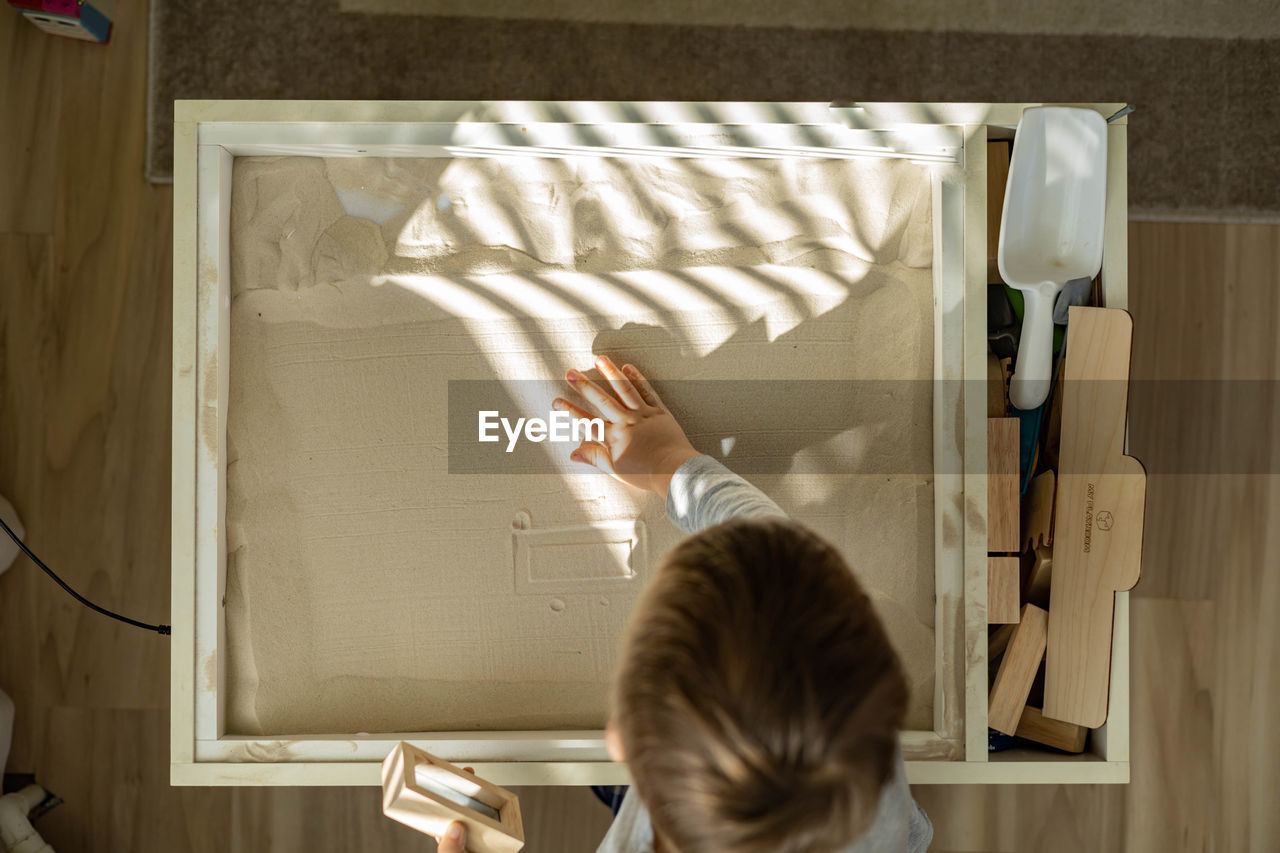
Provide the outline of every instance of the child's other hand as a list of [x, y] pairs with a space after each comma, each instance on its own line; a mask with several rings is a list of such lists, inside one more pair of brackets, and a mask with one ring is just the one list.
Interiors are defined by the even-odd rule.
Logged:
[[[671, 477], [681, 464], [698, 454], [645, 377], [632, 365], [625, 365], [620, 371], [608, 357], [600, 356], [595, 364], [612, 388], [612, 395], [576, 370], [567, 370], [566, 379], [598, 412], [605, 422], [603, 442], [583, 442], [571, 455], [571, 459], [596, 467], [626, 484], [657, 493], [665, 498]], [[596, 417], [581, 407], [558, 397], [553, 404], [556, 409], [569, 412], [575, 419]]]

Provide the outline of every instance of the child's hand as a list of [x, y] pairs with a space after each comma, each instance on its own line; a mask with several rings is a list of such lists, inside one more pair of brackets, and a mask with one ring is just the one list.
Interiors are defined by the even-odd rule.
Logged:
[[456, 821], [450, 824], [444, 836], [438, 839], [437, 853], [466, 853], [466, 827], [462, 822]]
[[[684, 462], [699, 454], [689, 442], [683, 431], [642, 374], [631, 364], [620, 370], [606, 356], [596, 359], [596, 365], [615, 393], [611, 395], [576, 370], [567, 370], [566, 379], [584, 398], [596, 408], [605, 422], [603, 442], [583, 442], [571, 455], [572, 460], [592, 465], [626, 484], [654, 492], [665, 498], [672, 475]], [[570, 412], [575, 419], [595, 417], [582, 408], [562, 398], [557, 398], [553, 404], [556, 409]]]

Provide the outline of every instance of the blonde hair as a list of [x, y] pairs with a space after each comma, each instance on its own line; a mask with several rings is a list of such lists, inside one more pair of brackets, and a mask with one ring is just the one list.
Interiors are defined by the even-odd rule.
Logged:
[[867, 596], [836, 549], [797, 523], [773, 518], [765, 520], [733, 520], [690, 537], [668, 554], [638, 606], [628, 628], [613, 689], [613, 715], [639, 795], [648, 806], [655, 831], [682, 853], [793, 853], [838, 850], [860, 836], [876, 818], [880, 791], [892, 773], [908, 692], [903, 669]]

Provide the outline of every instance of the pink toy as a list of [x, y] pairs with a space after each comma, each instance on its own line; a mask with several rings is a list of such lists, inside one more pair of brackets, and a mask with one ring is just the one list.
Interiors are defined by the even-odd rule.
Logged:
[[15, 7], [29, 20], [41, 29], [52, 34], [105, 44], [109, 39], [113, 23], [98, 6], [81, 0], [8, 0], [9, 4]]

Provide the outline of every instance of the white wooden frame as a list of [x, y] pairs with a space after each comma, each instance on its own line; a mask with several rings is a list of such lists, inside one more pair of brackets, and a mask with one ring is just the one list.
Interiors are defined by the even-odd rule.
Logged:
[[[986, 366], [986, 144], [988, 132], [1008, 136], [1026, 104], [946, 104], [179, 101], [175, 106], [172, 566], [171, 782], [177, 785], [377, 785], [383, 758], [403, 739], [502, 785], [623, 783], [627, 768], [610, 762], [599, 731], [390, 733], [258, 738], [226, 735], [224, 723], [225, 645], [222, 599], [225, 588], [225, 447], [229, 338], [229, 213], [231, 170], [234, 156], [289, 154], [320, 156], [563, 156], [890, 157], [928, 164], [932, 168], [935, 241], [935, 378], [935, 468], [936, 632], [934, 730], [901, 734], [910, 782], [1121, 782], [1128, 780], [1128, 595], [1117, 595], [1109, 723], [1093, 738], [1093, 753], [1059, 758], [1020, 749], [988, 759], [986, 744], [986, 443], [985, 386]], [[1104, 292], [1109, 305], [1123, 308], [1128, 298], [1124, 119], [1110, 125]], [[1109, 117], [1122, 104], [1086, 105]]]

